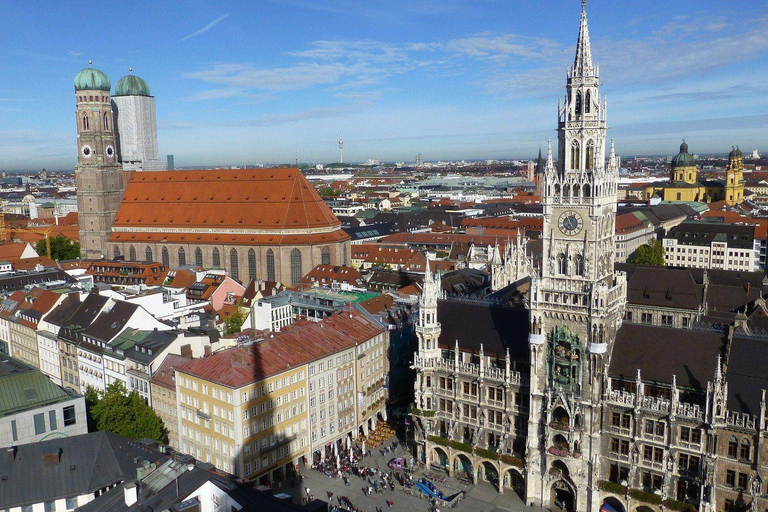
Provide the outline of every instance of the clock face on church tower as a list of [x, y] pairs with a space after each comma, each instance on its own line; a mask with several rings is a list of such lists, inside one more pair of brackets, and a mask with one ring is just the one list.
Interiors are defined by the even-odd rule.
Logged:
[[562, 233], [568, 236], [574, 236], [581, 232], [583, 225], [583, 221], [581, 215], [575, 211], [570, 210], [562, 213], [559, 219], [559, 228]]

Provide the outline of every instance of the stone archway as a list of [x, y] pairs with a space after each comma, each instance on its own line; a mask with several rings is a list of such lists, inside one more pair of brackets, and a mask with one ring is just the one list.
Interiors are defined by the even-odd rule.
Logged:
[[478, 467], [479, 475], [484, 480], [490, 483], [499, 491], [499, 485], [500, 483], [498, 470], [496, 466], [489, 461], [482, 461]]
[[558, 479], [551, 485], [551, 504], [567, 512], [575, 512], [576, 495], [569, 483], [562, 479]]
[[432, 452], [430, 455], [430, 461], [432, 464], [436, 464], [444, 468], [448, 471], [450, 471], [449, 457], [446, 451], [442, 448], [437, 446], [432, 448]]
[[458, 478], [462, 475], [474, 481], [474, 468], [472, 463], [468, 456], [461, 453], [456, 455], [453, 462], [453, 474]]
[[509, 488], [513, 489], [524, 503], [526, 503], [526, 488], [525, 479], [522, 473], [517, 469], [513, 468], [509, 468], [503, 472], [502, 484], [505, 488]]
[[622, 503], [617, 498], [610, 496], [612, 497], [607, 497], [603, 500], [600, 512], [626, 512], [626, 509]]

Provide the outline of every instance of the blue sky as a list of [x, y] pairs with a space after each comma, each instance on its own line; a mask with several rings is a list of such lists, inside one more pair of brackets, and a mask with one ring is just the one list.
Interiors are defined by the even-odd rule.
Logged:
[[[72, 168], [76, 162], [73, 77], [90, 59], [116, 83], [131, 67], [148, 82], [156, 101], [161, 155], [175, 153], [177, 166], [292, 162], [298, 149], [300, 162], [338, 161], [337, 135], [343, 129], [345, 161], [372, 159], [413, 161], [419, 151], [426, 160], [531, 157], [554, 135], [558, 95], [564, 94], [565, 70], [573, 58], [580, 14], [579, 0], [288, 0], [163, 2], [158, 0], [95, 4], [40, 1], [20, 2], [0, 1], [0, 169]], [[768, 5], [763, 1], [665, 0], [629, 1], [589, 0], [588, 9], [594, 58], [600, 65], [611, 130], [620, 154], [673, 154], [684, 136], [694, 152], [726, 152], [732, 145], [768, 151]]]

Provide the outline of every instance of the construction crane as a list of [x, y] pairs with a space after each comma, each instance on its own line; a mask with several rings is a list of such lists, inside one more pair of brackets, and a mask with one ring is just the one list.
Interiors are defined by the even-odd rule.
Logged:
[[45, 228], [36, 229], [34, 228], [17, 228], [12, 230], [12, 232], [22, 232], [38, 234], [43, 236], [45, 241], [46, 251], [46, 255], [50, 260], [52, 257], [50, 239], [49, 235], [55, 226], [56, 225], [52, 225]]

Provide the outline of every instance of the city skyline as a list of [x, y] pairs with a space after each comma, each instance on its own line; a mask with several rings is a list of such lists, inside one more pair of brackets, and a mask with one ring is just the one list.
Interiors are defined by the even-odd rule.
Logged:
[[[428, 160], [530, 158], [554, 135], [550, 128], [557, 114], [552, 102], [563, 93], [564, 68], [572, 62], [580, 2], [546, 1], [535, 7], [518, 2], [424, 1], [359, 4], [345, 1], [273, 0], [257, 6], [236, 2], [223, 6], [198, 2], [191, 6], [134, 4], [107, 11], [78, 12], [59, 5], [42, 7], [7, 4], [2, 50], [8, 71], [0, 80], [0, 118], [5, 126], [0, 143], [0, 167], [7, 169], [73, 168], [76, 158], [72, 77], [91, 60], [115, 82], [131, 68], [147, 81], [157, 104], [160, 153], [176, 155], [177, 166], [292, 162], [298, 149], [300, 161], [337, 162], [339, 128], [344, 132], [344, 161], [412, 161], [419, 152]], [[768, 127], [762, 95], [768, 88], [752, 79], [768, 69], [768, 10], [741, 0], [724, 7], [713, 2], [680, 2], [672, 8], [661, 2], [619, 6], [598, 0], [588, 1], [594, 60], [599, 64], [618, 153], [626, 155], [674, 154], [684, 136], [695, 153], [722, 153], [738, 143], [744, 150], [763, 149]]]

